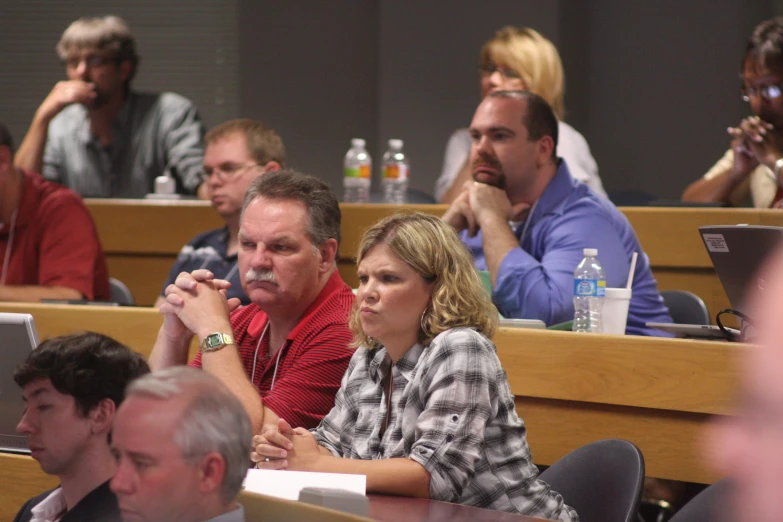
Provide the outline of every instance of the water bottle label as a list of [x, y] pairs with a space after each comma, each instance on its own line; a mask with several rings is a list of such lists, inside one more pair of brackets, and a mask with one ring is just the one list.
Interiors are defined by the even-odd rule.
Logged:
[[344, 177], [351, 178], [365, 178], [369, 179], [371, 176], [371, 170], [369, 165], [363, 165], [359, 167], [348, 167], [344, 168]]
[[581, 297], [604, 297], [605, 295], [606, 282], [604, 280], [588, 279], [575, 279], [574, 284], [574, 296]]
[[408, 178], [407, 166], [403, 164], [397, 165], [387, 165], [384, 170], [384, 179], [399, 179], [403, 180]]

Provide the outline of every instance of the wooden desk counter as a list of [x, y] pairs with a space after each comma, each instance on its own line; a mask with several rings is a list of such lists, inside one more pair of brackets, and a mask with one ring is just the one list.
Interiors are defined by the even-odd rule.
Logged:
[[[363, 517], [307, 504], [242, 491], [238, 500], [243, 504], [247, 521], [282, 522], [294, 521], [303, 522], [368, 522], [372, 520], [394, 522], [401, 520], [408, 522], [433, 522], [447, 520], [455, 522], [543, 522], [542, 519], [429, 500], [379, 495], [369, 495], [369, 518]], [[42, 472], [38, 464], [30, 457], [0, 452], [0, 522], [11, 522], [22, 505], [30, 498], [58, 485], [57, 479]]]
[[[87, 199], [86, 203], [94, 218], [106, 253], [110, 274], [127, 284], [139, 305], [151, 306], [159, 293], [180, 248], [199, 233], [222, 226], [222, 221], [206, 201], [119, 200]], [[775, 210], [660, 207], [622, 207], [623, 211], [636, 231], [643, 248], [648, 255], [660, 289], [683, 289], [692, 291], [704, 299], [713, 317], [719, 310], [729, 306], [728, 300], [713, 269], [698, 233], [699, 226], [743, 223], [764, 225], [783, 226], [783, 212]], [[440, 215], [447, 209], [445, 205], [342, 204], [342, 258], [338, 265], [342, 277], [351, 286], [357, 286], [355, 259], [360, 238], [366, 228], [380, 219], [400, 209], [420, 211]]]
[[[143, 307], [131, 307], [79, 305], [63, 305], [28, 303], [0, 303], [0, 312], [33, 314], [40, 341], [53, 337], [86, 331], [92, 331], [108, 335], [146, 357], [150, 355], [163, 319], [156, 309]], [[190, 357], [194, 357], [198, 350], [198, 343], [195, 337], [191, 344]]]
[[[729, 414], [738, 376], [735, 361], [746, 345], [716, 342], [622, 336], [593, 335], [541, 330], [525, 330], [501, 328], [494, 339], [516, 401], [517, 410], [529, 429], [528, 437], [536, 463], [548, 465], [575, 448], [598, 439], [620, 437], [636, 443], [645, 454], [648, 476], [708, 483], [716, 478], [703, 464], [698, 445], [703, 427], [711, 414]], [[33, 314], [41, 338], [83, 330], [94, 330], [111, 336], [148, 356], [162, 318], [153, 309], [55, 305], [1, 304], [1, 312], [24, 312]], [[195, 354], [195, 342], [191, 347], [191, 354]]]

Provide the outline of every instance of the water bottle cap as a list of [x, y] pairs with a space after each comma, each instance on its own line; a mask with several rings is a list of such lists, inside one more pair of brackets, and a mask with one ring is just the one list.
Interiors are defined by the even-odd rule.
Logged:
[[583, 251], [583, 255], [586, 257], [596, 257], [598, 254], [598, 250], [593, 248], [585, 248]]
[[359, 148], [364, 148], [366, 143], [364, 139], [359, 138], [355, 138], [351, 140], [351, 143], [352, 147]]
[[391, 149], [400, 150], [403, 148], [403, 140], [399, 139], [389, 139], [388, 144]]

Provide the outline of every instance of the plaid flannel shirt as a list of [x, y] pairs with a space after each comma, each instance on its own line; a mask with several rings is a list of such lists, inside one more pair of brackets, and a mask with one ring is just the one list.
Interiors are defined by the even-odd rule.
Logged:
[[[356, 459], [410, 458], [422, 465], [431, 475], [430, 494], [433, 499], [563, 521], [579, 521], [575, 511], [564, 503], [562, 497], [538, 478], [538, 470], [532, 463], [524, 425], [515, 412], [514, 400], [493, 343], [484, 336], [469, 328], [455, 328], [439, 334], [428, 346], [415, 345], [394, 365], [384, 348], [371, 349], [359, 348], [353, 356], [335, 400], [335, 406], [314, 431], [317, 441], [335, 456]], [[393, 378], [391, 417], [383, 437], [379, 436], [387, 411], [387, 395], [383, 385], [391, 371]]]

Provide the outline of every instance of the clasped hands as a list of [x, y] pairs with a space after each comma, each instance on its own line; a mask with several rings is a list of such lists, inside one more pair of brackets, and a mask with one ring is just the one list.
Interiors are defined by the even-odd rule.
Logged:
[[757, 116], [751, 116], [741, 121], [739, 127], [730, 127], [726, 130], [732, 138], [731, 146], [735, 156], [734, 163], [735, 174], [747, 174], [755, 168], [758, 164], [762, 164], [774, 170], [775, 161], [783, 157], [783, 153], [778, 145], [779, 131], [771, 124], [762, 120]]
[[250, 455], [251, 461], [256, 463], [256, 468], [276, 470], [283, 469], [305, 471], [311, 471], [315, 470], [317, 462], [323, 455], [313, 434], [305, 428], [292, 428], [289, 423], [280, 418], [277, 423], [264, 425], [260, 435], [255, 435], [252, 439], [252, 451]]
[[185, 272], [180, 273], [174, 283], [169, 285], [165, 291], [165, 301], [158, 310], [165, 316], [163, 328], [168, 338], [179, 340], [195, 333], [201, 339], [216, 331], [230, 331], [229, 314], [241, 304], [238, 298], [226, 299], [226, 292], [231, 286], [231, 282], [215, 278], [213, 273], [208, 270], [199, 269], [191, 273]]
[[499, 220], [504, 222], [513, 221], [523, 221], [529, 212], [531, 206], [527, 203], [519, 203], [513, 206], [504, 190], [487, 184], [474, 181], [466, 181], [462, 191], [443, 216], [443, 220], [451, 225], [459, 231], [467, 229], [470, 237], [474, 237], [480, 229], [492, 220]]

